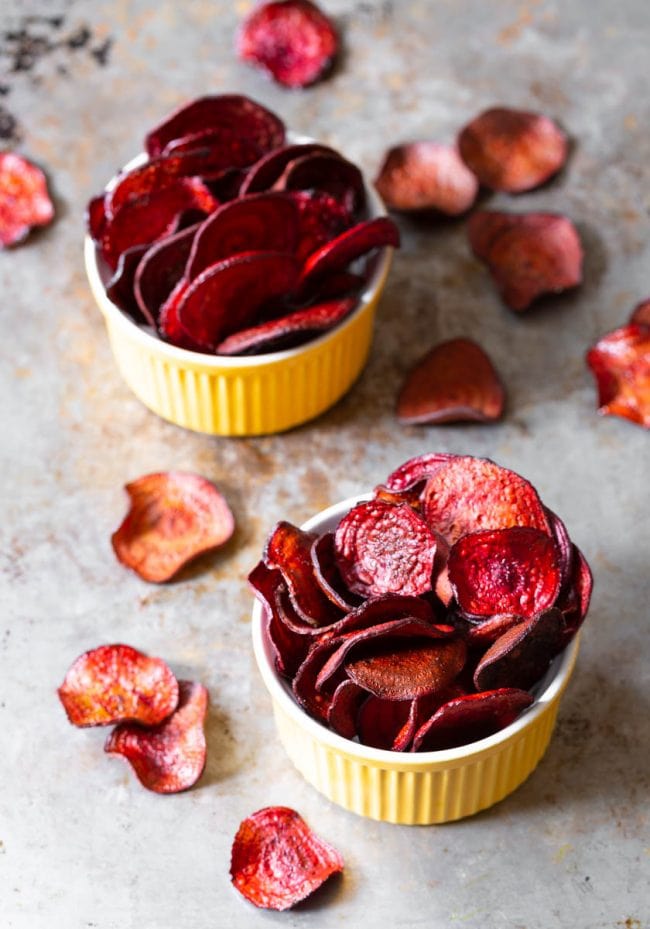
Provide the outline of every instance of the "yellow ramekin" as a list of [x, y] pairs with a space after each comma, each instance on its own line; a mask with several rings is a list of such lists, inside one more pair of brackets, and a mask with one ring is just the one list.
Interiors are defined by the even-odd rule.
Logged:
[[[101, 267], [97, 249], [91, 238], [86, 236], [84, 246], [85, 267], [93, 295], [104, 317], [115, 362], [126, 383], [146, 406], [163, 418], [177, 425], [203, 433], [226, 436], [248, 436], [281, 432], [310, 420], [327, 410], [347, 392], [363, 370], [370, 350], [376, 308], [387, 277], [392, 257], [392, 248], [381, 249], [375, 259], [369, 281], [352, 313], [334, 329], [297, 348], [258, 356], [228, 357], [193, 352], [170, 345], [135, 323], [108, 298], [105, 289], [109, 269]], [[366, 190], [369, 218], [385, 215], [384, 205], [375, 190], [366, 181]], [[124, 167], [126, 171], [145, 160], [140, 156]]]
[[[561, 699], [574, 668], [579, 648], [579, 636], [557, 657], [536, 689], [536, 700], [512, 724], [496, 734], [466, 746], [443, 751], [415, 753], [401, 753], [371, 748], [341, 737], [305, 713], [292, 696], [291, 690], [275, 670], [274, 661], [264, 630], [262, 605], [256, 601], [252, 619], [253, 644], [258, 667], [271, 697], [278, 735], [291, 761], [306, 779], [330, 800], [352, 812], [377, 820], [406, 825], [422, 825], [448, 822], [469, 816], [493, 805], [515, 790], [534, 771], [549, 743]], [[304, 524], [303, 529], [320, 533], [333, 530], [342, 516], [367, 495], [346, 500], [323, 511]]]

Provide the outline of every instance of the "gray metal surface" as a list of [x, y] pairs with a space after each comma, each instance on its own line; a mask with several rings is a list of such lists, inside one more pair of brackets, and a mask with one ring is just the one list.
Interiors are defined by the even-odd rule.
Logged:
[[[650, 924], [648, 797], [648, 434], [626, 421], [595, 416], [595, 389], [582, 357], [597, 335], [620, 324], [650, 289], [650, 84], [648, 66], [649, 13], [645, 0], [522, 3], [516, 0], [325, 4], [340, 18], [347, 52], [333, 77], [307, 92], [285, 92], [233, 59], [233, 32], [248, 3], [206, 2], [3, 0], [1, 20], [3, 65], [2, 132], [22, 136], [20, 149], [47, 167], [58, 204], [55, 225], [0, 258], [2, 272], [0, 552], [0, 925], [9, 929], [185, 929], [271, 925], [328, 927], [373, 925], [537, 929], [646, 929]], [[562, 121], [576, 143], [567, 170], [544, 189], [517, 198], [493, 197], [490, 204], [566, 211], [580, 226], [587, 250], [585, 284], [580, 290], [517, 319], [501, 306], [483, 268], [470, 257], [462, 221], [427, 225], [401, 221], [404, 241], [382, 302], [370, 364], [354, 390], [326, 416], [287, 435], [248, 440], [214, 439], [186, 433], [154, 417], [128, 392], [113, 365], [101, 319], [84, 279], [81, 249], [84, 203], [139, 148], [144, 131], [176, 104], [194, 95], [223, 91], [245, 92], [278, 111], [292, 128], [338, 146], [372, 175], [386, 145], [422, 136], [449, 140], [465, 121], [493, 102], [542, 110]], [[251, 598], [244, 580], [275, 520], [300, 522], [326, 505], [375, 485], [397, 463], [428, 449], [486, 455], [528, 476], [565, 522], [595, 568], [596, 590], [577, 668], [549, 752], [526, 784], [495, 808], [458, 824], [427, 828], [396, 827], [363, 820], [330, 805], [292, 770], [275, 736], [269, 703], [254, 666], [249, 638]], [[88, 647], [120, 640], [167, 659], [180, 676], [201, 680], [210, 689], [207, 771], [197, 790], [163, 798], [142, 789], [124, 762], [102, 754], [105, 732], [70, 728], [54, 693], [72, 659]], [[115, 562], [108, 538], [126, 509], [122, 484], [140, 474], [167, 468], [193, 469], [217, 481], [232, 504], [239, 525], [232, 543], [166, 587], [148, 586]], [[241, 818], [263, 805], [291, 804], [346, 856], [347, 871], [309, 903], [283, 916], [254, 911], [231, 889], [228, 878], [230, 844]], [[400, 428], [393, 417], [395, 396], [406, 369], [433, 342], [460, 333], [479, 339], [491, 354], [508, 388], [508, 415], [495, 426]]]

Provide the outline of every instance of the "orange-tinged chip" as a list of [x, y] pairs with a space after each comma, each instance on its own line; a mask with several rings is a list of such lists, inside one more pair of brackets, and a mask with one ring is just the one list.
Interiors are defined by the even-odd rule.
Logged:
[[112, 537], [113, 548], [120, 562], [137, 573], [142, 579], [156, 583], [168, 581], [186, 564], [200, 554], [220, 547], [230, 539], [234, 530], [234, 519], [226, 501], [215, 485], [201, 476], [187, 472], [171, 471], [146, 475], [126, 485], [131, 504], [129, 512]]
[[501, 418], [504, 404], [504, 390], [496, 370], [484, 350], [470, 339], [459, 338], [438, 344], [426, 354], [409, 373], [399, 395], [396, 414], [402, 423], [411, 424], [443, 423], [461, 421], [491, 422]]
[[0, 248], [15, 245], [24, 239], [33, 227], [47, 225], [54, 218], [54, 208], [48, 192], [46, 178], [42, 171], [25, 158], [11, 151], [0, 152]]
[[642, 323], [630, 323], [603, 336], [587, 354], [587, 363], [596, 379], [598, 390], [598, 412], [602, 415], [615, 415], [650, 428], [650, 326]]
[[206, 756], [206, 741], [203, 727], [208, 703], [208, 692], [202, 684], [188, 681], [179, 681], [179, 704], [169, 718], [152, 728], [146, 729], [140, 725], [125, 723], [118, 725], [108, 738], [104, 748], [107, 753], [122, 755], [128, 760], [143, 786], [155, 792], [164, 794], [175, 793], [189, 789], [199, 780], [205, 766]]
[[398, 211], [437, 211], [446, 215], [455, 216], [465, 213], [474, 204], [478, 191], [478, 180], [463, 161], [455, 146], [449, 146], [430, 141], [418, 141], [391, 148], [386, 154], [375, 183], [377, 189], [388, 208]]
[[285, 807], [268, 807], [254, 813], [242, 822], [233, 842], [230, 871], [232, 883], [241, 894], [257, 907], [285, 911], [310, 895], [332, 875], [343, 870], [344, 864], [342, 857], [335, 849], [316, 835], [296, 811]]
[[113, 644], [101, 646], [86, 652], [75, 660], [68, 671], [58, 693], [70, 722], [77, 727], [104, 726], [131, 720], [143, 725], [155, 725], [169, 717], [179, 702], [179, 686], [171, 670], [162, 659], [150, 657], [127, 645]]

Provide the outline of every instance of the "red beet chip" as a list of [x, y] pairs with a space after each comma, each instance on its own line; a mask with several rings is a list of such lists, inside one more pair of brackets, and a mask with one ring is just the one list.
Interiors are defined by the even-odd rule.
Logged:
[[328, 194], [336, 200], [351, 214], [361, 210], [365, 203], [365, 188], [362, 174], [357, 166], [335, 153], [331, 154], [315, 152], [293, 160], [287, 166], [282, 176], [275, 186], [277, 190], [292, 191], [315, 191]]
[[478, 692], [507, 687], [513, 687], [528, 690], [544, 675], [551, 661], [563, 646], [562, 637], [564, 622], [561, 612], [556, 609], [551, 609], [537, 615], [507, 631], [497, 639], [485, 653], [476, 667], [473, 678], [474, 684]]
[[395, 493], [400, 493], [418, 488], [422, 489], [429, 478], [443, 465], [457, 457], [446, 453], [428, 453], [410, 459], [393, 471], [386, 480], [382, 488]]
[[287, 165], [292, 161], [305, 155], [317, 152], [333, 155], [339, 154], [329, 147], [319, 143], [303, 143], [289, 145], [272, 151], [266, 154], [251, 167], [240, 189], [240, 195], [243, 195], [270, 190], [283, 173]]
[[234, 530], [234, 519], [226, 501], [213, 483], [198, 475], [186, 472], [172, 471], [145, 475], [125, 486], [130, 499], [130, 511], [112, 537], [112, 544], [118, 560], [145, 580], [157, 583], [168, 581], [185, 565], [200, 554], [218, 548], [228, 541]]
[[292, 691], [297, 701], [309, 715], [321, 722], [326, 723], [337, 686], [345, 679], [345, 672], [338, 666], [335, 673], [328, 678], [327, 685], [317, 689], [316, 682], [323, 668], [342, 643], [355, 634], [351, 632], [330, 638], [325, 638], [312, 644], [306, 656], [295, 675], [292, 682]]
[[349, 590], [364, 596], [386, 593], [399, 593], [409, 595], [423, 594], [431, 589], [433, 568], [436, 549], [436, 539], [422, 519], [407, 505], [393, 505], [380, 500], [372, 500], [356, 505], [340, 522], [335, 533], [336, 563]]
[[[321, 191], [292, 191], [288, 194], [294, 199], [299, 211], [299, 243], [296, 253], [298, 258], [303, 261], [319, 248], [338, 236], [351, 226], [352, 220], [351, 215], [347, 208], [331, 195]], [[363, 279], [348, 272], [341, 272], [337, 275], [332, 275], [319, 284], [319, 296], [327, 296], [326, 288], [330, 283], [329, 295], [334, 296], [345, 292], [345, 288], [356, 288], [364, 283]], [[347, 275], [344, 289], [340, 290], [340, 275]], [[332, 279], [338, 277], [339, 282]], [[351, 286], [351, 278], [355, 279]]]
[[586, 360], [596, 380], [598, 391], [598, 412], [602, 415], [612, 415], [622, 417], [650, 429], [650, 326], [638, 323], [630, 323], [603, 336], [587, 353]]
[[504, 688], [455, 698], [441, 706], [428, 721], [421, 726], [413, 739], [413, 751], [433, 751], [449, 749], [468, 744], [486, 738], [511, 724], [524, 709], [532, 704], [533, 696], [525, 691], [514, 688]]
[[471, 648], [486, 648], [511, 629], [526, 622], [524, 618], [516, 614], [504, 613], [494, 615], [488, 618], [475, 618], [458, 614], [454, 615], [454, 625]]
[[105, 227], [107, 221], [105, 203], [106, 194], [102, 194], [91, 199], [88, 203], [86, 208], [85, 217], [86, 226], [89, 234], [95, 243], [100, 243]]
[[583, 623], [589, 608], [593, 587], [593, 577], [589, 566], [584, 556], [578, 547], [573, 545], [573, 570], [571, 579], [563, 596], [558, 600], [557, 607], [562, 611], [565, 622], [565, 627], [563, 637], [563, 645], [568, 644]]
[[178, 310], [188, 288], [189, 284], [185, 278], [181, 278], [160, 308], [157, 321], [159, 333], [162, 339], [181, 348], [202, 353], [204, 349], [186, 332], [179, 319]]
[[356, 723], [356, 727], [361, 744], [384, 750], [399, 750], [394, 748], [395, 742], [407, 725], [418, 701], [408, 701], [386, 700], [370, 695], [362, 705], [359, 710]]
[[311, 557], [315, 580], [328, 599], [345, 612], [352, 610], [359, 605], [360, 600], [358, 596], [347, 590], [337, 565], [334, 532], [329, 532], [323, 534], [314, 540], [311, 549]]
[[140, 311], [150, 324], [155, 327], [162, 307], [182, 277], [199, 224], [194, 224], [149, 247], [143, 246], [146, 253], [137, 267], [133, 289], [135, 300]]
[[304, 631], [315, 632], [314, 628], [300, 623], [299, 617], [295, 614], [297, 622], [289, 622], [286, 613], [291, 608], [285, 583], [280, 571], [268, 568], [262, 561], [249, 574], [248, 579], [257, 599], [261, 602], [264, 612], [265, 629], [273, 651], [275, 667], [280, 675], [292, 678], [304, 660], [311, 643]]
[[147, 152], [152, 158], [161, 154], [171, 141], [184, 138], [194, 133], [203, 133], [212, 130], [237, 135], [240, 139], [257, 145], [261, 154], [284, 144], [285, 126], [277, 116], [254, 101], [244, 96], [236, 95], [216, 95], [199, 98], [181, 107], [147, 135], [145, 142]]
[[630, 323], [645, 326], [650, 326], [650, 298], [638, 304], [635, 308], [630, 318]]
[[533, 189], [546, 181], [564, 166], [568, 153], [568, 138], [555, 122], [540, 114], [499, 107], [487, 110], [464, 127], [459, 136], [458, 144], [461, 156], [483, 185], [492, 189], [515, 193]]
[[570, 220], [562, 215], [546, 213], [510, 214], [495, 214], [488, 211], [478, 211], [469, 219], [468, 230], [470, 243], [476, 255], [487, 265], [504, 302], [511, 309], [518, 312], [526, 310], [534, 300], [544, 295], [560, 293], [581, 283], [583, 252], [578, 232]]
[[556, 514], [547, 507], [545, 507], [546, 513], [557, 552], [561, 578], [560, 587], [561, 592], [565, 589], [571, 578], [573, 567], [573, 549], [574, 547], [564, 523]]
[[359, 657], [348, 658], [345, 663], [345, 669], [349, 678], [361, 687], [380, 698], [394, 700], [412, 700], [438, 692], [450, 685], [464, 667], [466, 656], [466, 645], [460, 638], [444, 641], [410, 641], [397, 644], [393, 641], [369, 642]]
[[86, 652], [74, 660], [57, 692], [70, 722], [77, 727], [104, 726], [131, 720], [149, 726], [159, 724], [174, 711], [179, 701], [179, 685], [169, 667], [162, 659], [150, 657], [127, 645], [115, 644], [102, 646]]
[[25, 158], [11, 151], [0, 152], [0, 248], [15, 245], [24, 239], [33, 227], [48, 225], [54, 217], [54, 208], [48, 192], [46, 178], [41, 170]]
[[349, 315], [355, 307], [357, 301], [353, 296], [314, 305], [234, 333], [216, 346], [215, 353], [225, 355], [258, 354], [291, 347], [313, 336], [329, 331]]
[[553, 540], [546, 532], [530, 527], [516, 526], [504, 529], [480, 531], [465, 535], [451, 547], [448, 563], [449, 578], [461, 610], [469, 614], [488, 617], [498, 614], [509, 613], [528, 618], [550, 608], [554, 604], [560, 590], [561, 574], [557, 550]]
[[455, 146], [449, 146], [429, 141], [419, 141], [391, 148], [387, 153], [374, 185], [389, 209], [406, 212], [427, 210], [437, 211], [449, 216], [458, 216], [470, 209], [476, 199], [479, 184], [476, 177], [468, 168], [460, 156]]
[[346, 269], [350, 263], [374, 249], [387, 246], [399, 247], [399, 233], [394, 223], [388, 217], [377, 217], [354, 226], [312, 253], [305, 262], [300, 281], [300, 290], [305, 291], [314, 286], [323, 277]]
[[408, 374], [400, 392], [397, 405], [397, 414], [400, 421], [407, 424], [442, 423], [464, 421], [490, 422], [501, 418], [504, 404], [504, 390], [498, 375], [489, 357], [478, 344], [468, 339], [460, 338], [441, 343], [428, 352]]
[[237, 53], [242, 60], [250, 62], [266, 71], [277, 83], [290, 88], [306, 87], [319, 80], [329, 71], [338, 52], [338, 34], [332, 22], [311, 0], [276, 0], [276, 2], [261, 3], [251, 12], [241, 25], [236, 41]]
[[486, 459], [463, 456], [453, 456], [437, 468], [427, 482], [423, 495], [424, 514], [428, 525], [443, 536], [452, 544], [463, 535], [485, 529], [503, 529], [515, 526], [528, 526], [548, 533], [550, 529], [545, 510], [534, 487], [521, 476]]
[[344, 864], [341, 854], [315, 834], [296, 811], [285, 807], [269, 807], [255, 812], [241, 823], [232, 846], [230, 873], [233, 885], [247, 899], [257, 907], [275, 910], [286, 910], [308, 897], [332, 875], [343, 870]]
[[208, 692], [204, 686], [196, 682], [179, 681], [180, 696], [177, 708], [169, 718], [152, 728], [144, 729], [141, 725], [126, 723], [119, 724], [108, 737], [104, 749], [106, 753], [122, 755], [128, 760], [142, 785], [149, 790], [162, 794], [178, 793], [194, 786], [204, 770], [206, 758], [206, 741], [203, 727], [208, 703]]
[[178, 305], [178, 318], [182, 327], [195, 343], [211, 351], [230, 334], [251, 325], [262, 306], [267, 302], [286, 295], [295, 289], [299, 272], [299, 266], [295, 258], [289, 254], [270, 252], [250, 252], [215, 263], [193, 280]]
[[327, 719], [329, 726], [338, 734], [345, 738], [352, 739], [356, 736], [357, 732], [356, 720], [358, 711], [361, 704], [368, 696], [368, 692], [350, 680], [344, 680], [338, 686], [334, 692], [328, 712]]
[[218, 262], [241, 253], [269, 251], [290, 253], [294, 251], [298, 242], [298, 210], [294, 202], [284, 195], [276, 193], [262, 193], [229, 202], [221, 206], [201, 225], [195, 238], [187, 266], [186, 278], [191, 281], [208, 268]]
[[135, 277], [138, 266], [149, 247], [146, 243], [128, 249], [119, 256], [117, 267], [113, 275], [106, 285], [106, 295], [113, 303], [139, 323], [145, 322], [151, 325], [156, 325], [149, 313], [143, 314], [136, 299], [135, 292]]

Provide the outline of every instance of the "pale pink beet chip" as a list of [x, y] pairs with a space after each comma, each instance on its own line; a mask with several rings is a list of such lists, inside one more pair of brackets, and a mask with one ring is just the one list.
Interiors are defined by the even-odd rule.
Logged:
[[47, 183], [44, 173], [26, 158], [10, 151], [2, 151], [0, 155], [0, 248], [16, 245], [25, 238], [33, 227], [48, 225], [54, 217], [54, 208], [48, 192]]
[[602, 337], [587, 353], [586, 360], [596, 380], [598, 391], [598, 412], [602, 415], [612, 415], [624, 418], [650, 429], [650, 326], [643, 323], [629, 323]]
[[476, 177], [467, 167], [455, 147], [428, 141], [419, 141], [391, 148], [387, 153], [374, 184], [389, 209], [405, 212], [431, 210], [450, 216], [458, 216], [470, 209], [476, 199], [479, 184]]
[[120, 562], [138, 574], [142, 579], [156, 583], [168, 581], [185, 565], [200, 554], [216, 549], [228, 541], [234, 532], [234, 519], [226, 501], [215, 485], [199, 475], [187, 472], [171, 471], [145, 475], [125, 486], [131, 502], [129, 512], [112, 537], [113, 548]]
[[107, 753], [122, 755], [128, 760], [142, 785], [153, 792], [164, 794], [175, 793], [189, 789], [198, 781], [205, 767], [206, 755], [206, 741], [204, 731], [204, 723], [208, 702], [208, 692], [204, 686], [196, 682], [179, 681], [179, 704], [169, 718], [152, 728], [145, 729], [140, 725], [125, 723], [119, 724], [108, 737], [104, 748]]

